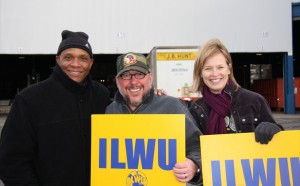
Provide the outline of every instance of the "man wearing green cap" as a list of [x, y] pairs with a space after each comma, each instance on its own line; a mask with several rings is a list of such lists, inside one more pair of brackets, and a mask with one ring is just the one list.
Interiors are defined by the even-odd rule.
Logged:
[[117, 69], [116, 82], [118, 89], [113, 102], [106, 108], [106, 113], [113, 114], [185, 114], [186, 134], [186, 161], [184, 162], [176, 163], [173, 170], [177, 180], [181, 182], [189, 182], [195, 184], [200, 184], [202, 181], [200, 171], [201, 164], [200, 163], [200, 150], [199, 137], [201, 133], [198, 129], [192, 117], [187, 108], [181, 100], [170, 96], [159, 96], [155, 94], [152, 86], [153, 78], [150, 65], [144, 55], [136, 53], [127, 53], [118, 57], [117, 62]]

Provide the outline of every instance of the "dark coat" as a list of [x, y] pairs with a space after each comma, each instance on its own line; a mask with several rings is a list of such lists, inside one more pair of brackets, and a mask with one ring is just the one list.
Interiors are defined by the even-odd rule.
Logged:
[[107, 105], [110, 103], [109, 92], [104, 86], [94, 81], [93, 82], [89, 76], [86, 80], [84, 85], [80, 85], [66, 76], [58, 66], [56, 66], [52, 75], [46, 80], [28, 87], [16, 95], [14, 102], [3, 128], [0, 143], [0, 179], [7, 185], [22, 185], [85, 186], [90, 185], [90, 168], [91, 118], [91, 114], [98, 113], [104, 113]]
[[[276, 123], [274, 119], [269, 105], [264, 97], [259, 94], [246, 89], [240, 87], [236, 88], [234, 85], [230, 85], [223, 91], [231, 97], [232, 102], [231, 113], [233, 117], [236, 126], [237, 132], [253, 132], [256, 127], [262, 122], [267, 122]], [[191, 105], [190, 111], [196, 121], [198, 127], [203, 133], [206, 131], [209, 115], [211, 110], [205, 101], [205, 98], [201, 98]], [[283, 130], [283, 127], [277, 124], [282, 130]]]

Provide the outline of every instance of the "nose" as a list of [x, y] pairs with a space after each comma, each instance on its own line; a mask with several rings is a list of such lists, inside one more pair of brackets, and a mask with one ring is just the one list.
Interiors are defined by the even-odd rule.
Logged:
[[71, 64], [73, 66], [80, 66], [80, 60], [78, 58], [74, 58]]
[[212, 72], [211, 70], [212, 75], [217, 75], [218, 73], [218, 72], [217, 68], [212, 68]]
[[138, 80], [133, 74], [130, 80], [131, 85], [132, 84], [136, 84], [138, 81]]

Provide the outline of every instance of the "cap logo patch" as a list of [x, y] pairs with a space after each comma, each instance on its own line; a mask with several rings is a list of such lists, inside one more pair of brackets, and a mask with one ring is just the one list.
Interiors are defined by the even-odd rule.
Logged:
[[133, 65], [137, 62], [136, 60], [136, 56], [132, 54], [129, 54], [125, 56], [124, 59], [123, 63], [125, 67]]
[[89, 45], [87, 44], [84, 45], [88, 48], [89, 48]]

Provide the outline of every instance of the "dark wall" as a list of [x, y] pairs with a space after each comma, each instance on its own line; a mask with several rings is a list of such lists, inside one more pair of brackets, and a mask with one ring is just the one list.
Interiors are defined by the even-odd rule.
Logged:
[[[49, 77], [52, 72], [55, 65], [55, 55], [0, 55], [0, 99], [13, 99], [17, 92], [21, 90], [31, 84], [44, 80]], [[116, 90], [115, 86], [114, 77], [116, 73], [115, 60], [116, 62], [117, 55], [94, 55], [94, 64], [91, 71], [92, 78], [108, 87], [111, 91], [111, 96], [113, 96]]]
[[[52, 72], [53, 68], [55, 65], [55, 55], [0, 55], [0, 99], [13, 99], [17, 92], [21, 90], [30, 84], [46, 79]], [[251, 90], [250, 73], [250, 64], [272, 64], [272, 78], [278, 78], [283, 76], [283, 53], [265, 53], [259, 56], [254, 53], [232, 53], [233, 65], [234, 73], [237, 80], [240, 85]], [[115, 84], [116, 66], [116, 60], [119, 55], [103, 54], [96, 54], [94, 57], [94, 64], [91, 71], [92, 78], [97, 81], [105, 85], [109, 89], [111, 94], [110, 96], [113, 97], [117, 89]], [[295, 68], [299, 69], [299, 65]]]

